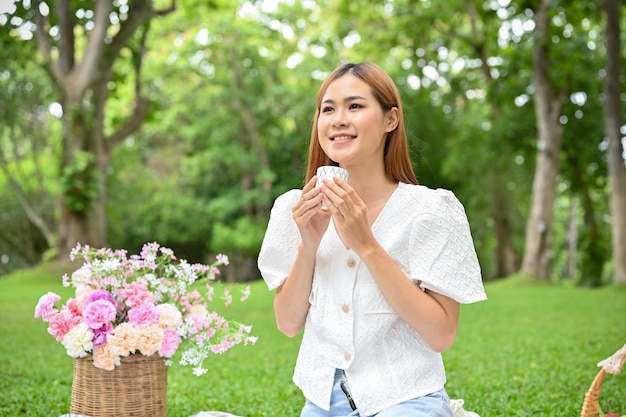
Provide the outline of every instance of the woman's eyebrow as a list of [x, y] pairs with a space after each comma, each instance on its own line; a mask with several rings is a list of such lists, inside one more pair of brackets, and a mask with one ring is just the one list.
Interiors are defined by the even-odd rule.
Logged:
[[[368, 99], [362, 96], [354, 95], [356, 96], [349, 96], [344, 98], [343, 101], [344, 102], [348, 102], [356, 100], [366, 100]], [[331, 99], [327, 99], [323, 101], [322, 104], [327, 103], [334, 104], [335, 102], [335, 100]]]

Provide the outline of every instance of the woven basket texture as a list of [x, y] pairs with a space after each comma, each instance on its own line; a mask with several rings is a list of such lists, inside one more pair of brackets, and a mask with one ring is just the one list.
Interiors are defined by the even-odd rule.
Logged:
[[84, 415], [92, 417], [166, 417], [167, 411], [167, 368], [163, 359], [157, 355], [147, 356], [137, 354], [122, 358], [121, 364], [111, 371], [95, 368], [91, 355], [81, 358], [74, 359], [74, 368], [71, 401], [71, 413]]
[[599, 417], [599, 400], [602, 383], [606, 374], [606, 373], [602, 368], [593, 380], [591, 385], [585, 396], [581, 412], [581, 417]]
[[600, 413], [599, 398], [602, 384], [606, 374], [618, 375], [626, 361], [626, 344], [616, 352], [616, 353], [598, 363], [601, 368], [595, 377], [590, 387], [585, 396], [580, 416], [583, 417], [599, 417]]

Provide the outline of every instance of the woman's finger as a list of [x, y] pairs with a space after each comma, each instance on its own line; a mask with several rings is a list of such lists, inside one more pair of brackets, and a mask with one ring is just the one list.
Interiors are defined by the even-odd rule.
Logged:
[[339, 178], [335, 178], [336, 182], [329, 180], [324, 180], [324, 186], [323, 191], [326, 197], [334, 206], [338, 208], [343, 215], [348, 215], [355, 202], [355, 201], [351, 195], [352, 190], [349, 185]]
[[315, 187], [316, 181], [315, 175], [309, 182], [307, 182], [303, 188], [302, 194], [300, 198], [293, 207], [292, 210], [296, 222], [303, 221], [308, 221], [311, 217], [317, 213], [322, 204], [323, 196], [320, 189]]
[[303, 194], [311, 190], [316, 187], [315, 186], [317, 181], [317, 176], [313, 176], [305, 185], [303, 188]]

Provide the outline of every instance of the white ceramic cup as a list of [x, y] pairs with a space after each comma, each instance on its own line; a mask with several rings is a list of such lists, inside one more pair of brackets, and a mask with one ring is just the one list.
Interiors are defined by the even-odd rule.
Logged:
[[[316, 183], [316, 187], [321, 187], [323, 179], [332, 179], [337, 176], [347, 183], [348, 179], [348, 171], [340, 167], [336, 166], [320, 166], [317, 170], [316, 175], [317, 179]], [[322, 205], [323, 208], [327, 207], [324, 202]]]

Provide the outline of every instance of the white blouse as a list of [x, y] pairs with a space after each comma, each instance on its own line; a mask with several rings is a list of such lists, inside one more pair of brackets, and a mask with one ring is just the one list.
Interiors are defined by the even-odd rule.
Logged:
[[[332, 220], [320, 244], [316, 258], [309, 309], [293, 379], [308, 400], [328, 411], [335, 369], [344, 369], [356, 404], [361, 415], [372, 415], [390, 406], [440, 390], [446, 381], [441, 354], [433, 351], [421, 336], [403, 321], [386, 301], [367, 268], [354, 251], [345, 249], [337, 234]], [[464, 208], [451, 191], [400, 183], [372, 226], [374, 236], [407, 276], [417, 285], [447, 296], [461, 303], [471, 303], [486, 299], [479, 266]], [[299, 242], [299, 232], [290, 211], [301, 195], [301, 190], [291, 190], [276, 198], [258, 260], [259, 269], [270, 290], [277, 288], [287, 277], [295, 260]]]

